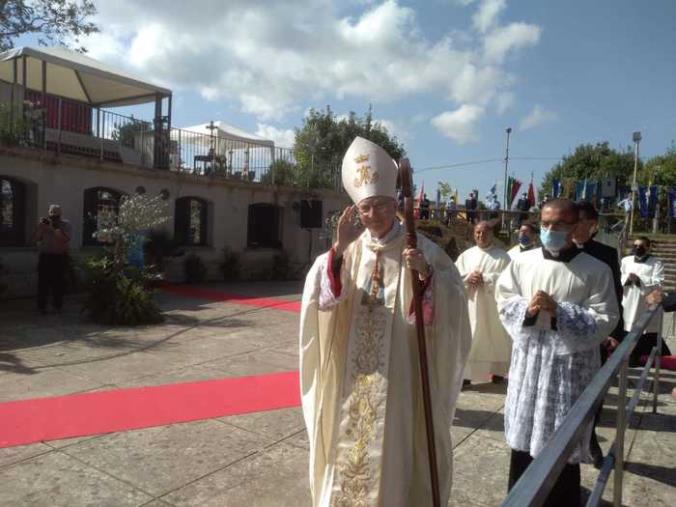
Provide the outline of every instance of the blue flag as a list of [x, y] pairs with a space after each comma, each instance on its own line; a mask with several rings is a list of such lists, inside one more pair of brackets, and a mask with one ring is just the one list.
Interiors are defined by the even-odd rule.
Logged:
[[597, 193], [597, 182], [591, 182], [586, 180], [576, 182], [575, 189], [575, 200], [580, 200], [595, 201]]
[[559, 198], [561, 194], [562, 190], [561, 181], [557, 179], [553, 179], [552, 182], [552, 194], [553, 198]]
[[639, 186], [638, 197], [639, 211], [642, 218], [653, 218], [657, 200], [658, 189], [657, 184], [649, 187], [645, 186]]
[[669, 217], [671, 218], [675, 218], [676, 216], [676, 187], [671, 187], [669, 190], [668, 194], [669, 210]]

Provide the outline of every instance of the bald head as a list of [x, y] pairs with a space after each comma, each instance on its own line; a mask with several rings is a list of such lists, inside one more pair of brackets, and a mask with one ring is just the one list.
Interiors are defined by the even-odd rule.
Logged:
[[473, 233], [475, 242], [478, 247], [483, 248], [487, 248], [491, 246], [493, 239], [493, 235], [492, 226], [490, 222], [486, 221], [481, 221], [475, 225]]
[[475, 231], [479, 229], [486, 230], [491, 230], [492, 226], [490, 222], [486, 221], [480, 221], [474, 226]]

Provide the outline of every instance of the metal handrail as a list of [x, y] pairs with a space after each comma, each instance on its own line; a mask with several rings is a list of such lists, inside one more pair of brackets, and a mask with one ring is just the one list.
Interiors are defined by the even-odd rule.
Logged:
[[[594, 377], [575, 403], [562, 423], [552, 436], [547, 445], [533, 461], [511, 490], [502, 504], [502, 507], [542, 506], [567, 461], [602, 402], [609, 386], [620, 370], [620, 376], [617, 429], [617, 436], [609, 454], [604, 462], [597, 485], [590, 498], [599, 501], [612, 466], [615, 470], [614, 505], [621, 506], [622, 494], [622, 479], [624, 463], [624, 433], [629, 416], [628, 409], [634, 409], [638, 400], [625, 403], [626, 397], [628, 358], [649, 323], [656, 313], [661, 317], [661, 312], [657, 312], [659, 305], [647, 310]], [[657, 346], [652, 351], [650, 359], [656, 358], [655, 364], [653, 412], [656, 408], [656, 398], [659, 391], [659, 354], [661, 350], [661, 330], [658, 334]], [[644, 368], [644, 372], [650, 369], [652, 361], [648, 360]], [[640, 392], [643, 385], [637, 385], [636, 390]], [[648, 373], [644, 373], [641, 378], [644, 381]]]

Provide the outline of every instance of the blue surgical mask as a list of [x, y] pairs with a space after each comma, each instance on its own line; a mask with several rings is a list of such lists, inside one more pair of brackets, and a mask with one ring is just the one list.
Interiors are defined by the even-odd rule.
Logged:
[[523, 234], [524, 235], [519, 235], [518, 240], [519, 244], [524, 247], [528, 246], [531, 244], [531, 240], [530, 239], [527, 235]]
[[542, 228], [540, 235], [540, 242], [545, 249], [551, 253], [557, 253], [566, 246], [568, 233], [567, 231], [558, 231]]

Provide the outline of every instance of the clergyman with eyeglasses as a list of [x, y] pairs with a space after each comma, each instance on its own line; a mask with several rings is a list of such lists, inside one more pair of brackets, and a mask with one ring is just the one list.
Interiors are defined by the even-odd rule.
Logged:
[[[302, 301], [300, 344], [300, 370], [303, 411], [310, 444], [310, 486], [314, 506], [345, 505], [385, 505], [390, 506], [431, 505], [432, 501], [415, 327], [412, 309], [412, 282], [421, 284], [429, 366], [441, 502], [446, 506], [450, 492], [452, 448], [449, 428], [462, 382], [463, 369], [471, 342], [466, 299], [459, 274], [448, 255], [424, 236], [418, 235], [418, 249], [406, 248], [404, 227], [398, 222], [396, 193], [397, 165], [383, 148], [357, 136], [345, 154], [342, 167], [343, 186], [355, 204], [345, 209], [337, 225], [337, 238], [330, 251], [318, 257], [307, 276]], [[411, 280], [411, 267], [418, 272], [418, 280]]]

